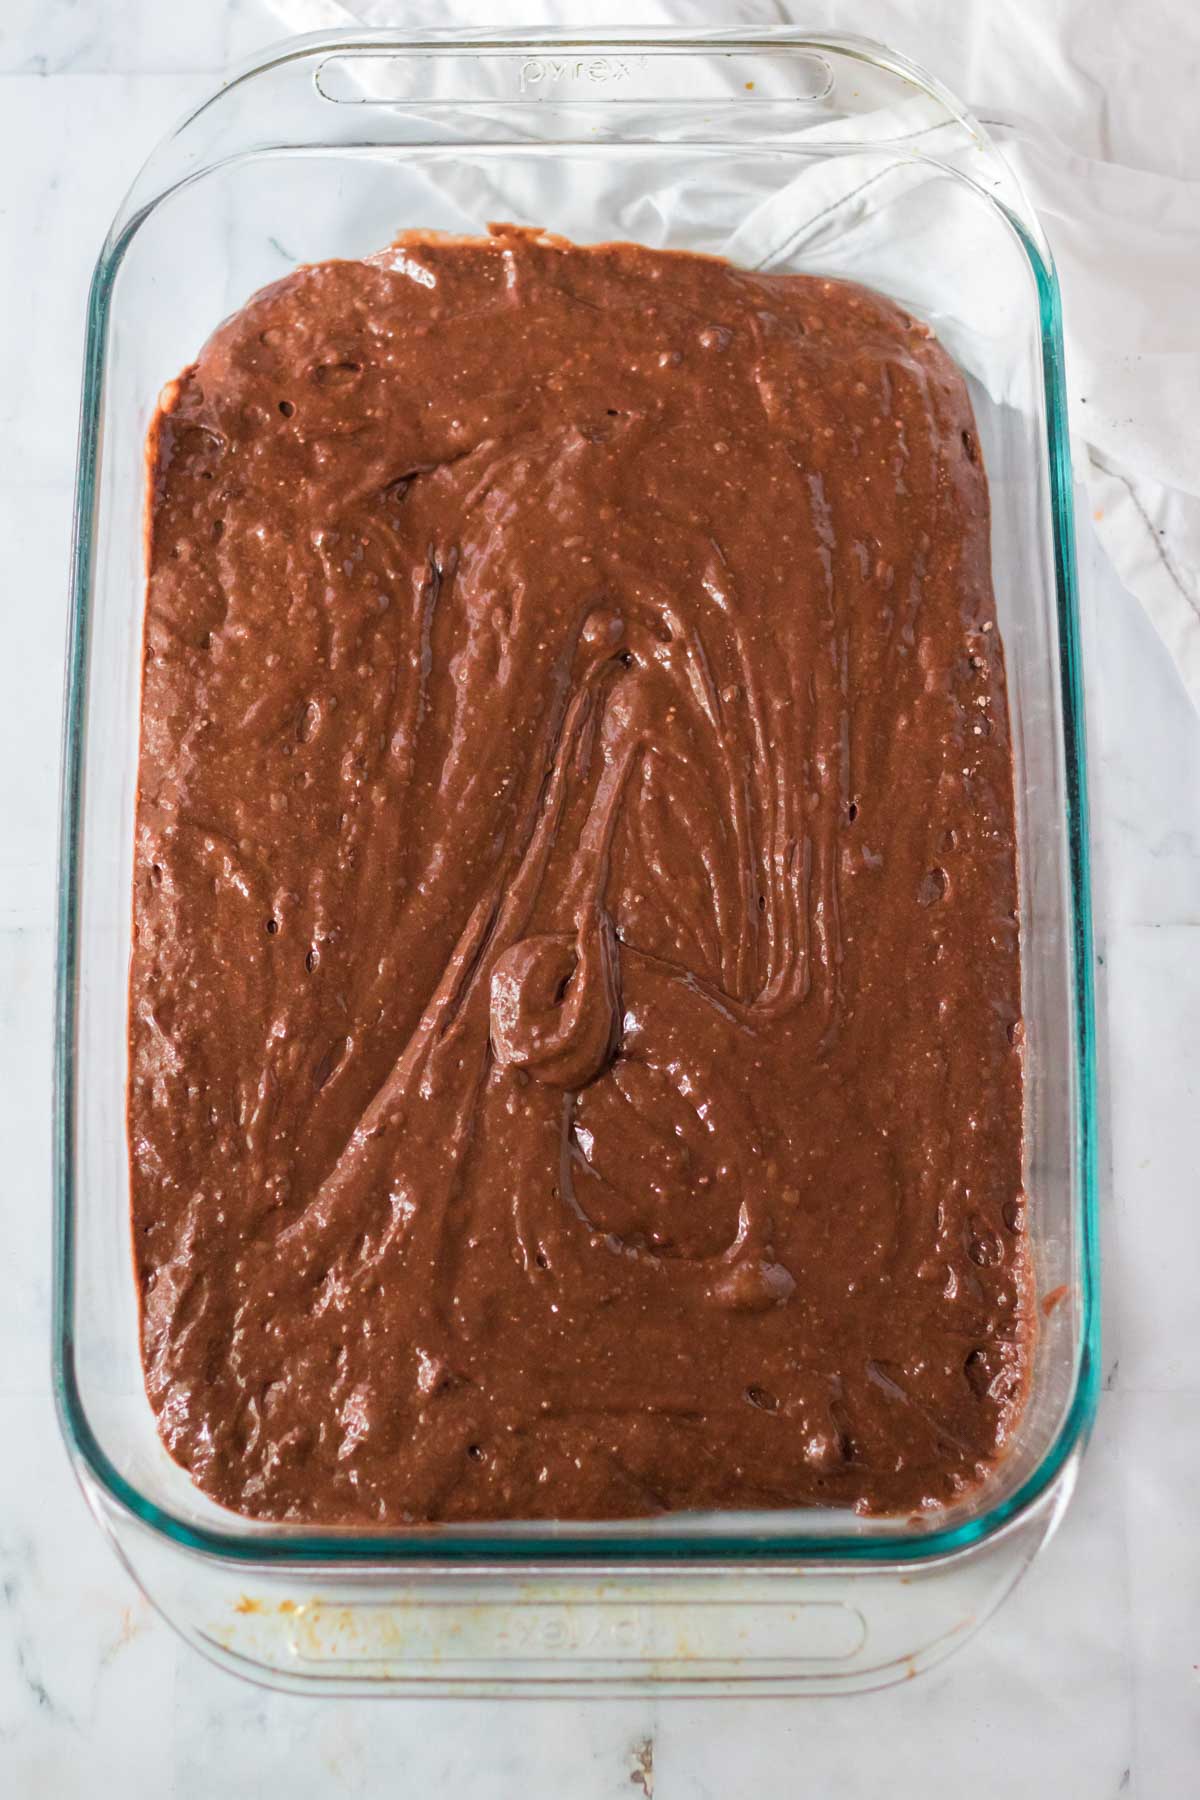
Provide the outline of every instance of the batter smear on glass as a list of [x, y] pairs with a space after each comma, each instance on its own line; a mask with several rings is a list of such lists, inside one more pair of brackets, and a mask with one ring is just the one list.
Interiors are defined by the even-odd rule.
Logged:
[[1003, 1451], [1025, 1397], [1034, 1325], [1023, 1213], [1019, 955], [1012, 769], [1003, 662], [990, 583], [988, 493], [964, 380], [928, 330], [881, 296], [831, 279], [745, 273], [719, 260], [616, 243], [591, 248], [503, 226], [482, 240], [411, 234], [377, 257], [302, 268], [249, 301], [165, 394], [149, 440], [149, 560], [130, 1013], [133, 1222], [147, 1387], [166, 1446], [206, 1492], [245, 1515], [319, 1523], [618, 1517], [679, 1509], [835, 1505], [887, 1512], [942, 1505], [979, 1482]]

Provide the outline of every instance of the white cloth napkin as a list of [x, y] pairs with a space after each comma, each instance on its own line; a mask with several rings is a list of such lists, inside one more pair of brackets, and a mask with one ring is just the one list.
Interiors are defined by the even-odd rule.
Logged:
[[[786, 22], [877, 37], [929, 68], [988, 127], [1039, 213], [1056, 261], [1063, 291], [1072, 445], [1077, 479], [1085, 485], [1097, 531], [1123, 582], [1142, 602], [1173, 657], [1193, 701], [1200, 708], [1200, 107], [1200, 15], [1188, 0], [1015, 0], [1001, 8], [989, 0], [854, 0], [853, 6], [810, 0], [727, 0], [718, 10], [677, 0], [512, 0], [501, 19], [492, 0], [268, 0], [285, 28], [298, 32], [363, 23], [404, 27], [529, 25], [626, 26], [673, 23], [729, 26]], [[768, 206], [726, 247], [733, 257], [769, 266], [774, 253]]]

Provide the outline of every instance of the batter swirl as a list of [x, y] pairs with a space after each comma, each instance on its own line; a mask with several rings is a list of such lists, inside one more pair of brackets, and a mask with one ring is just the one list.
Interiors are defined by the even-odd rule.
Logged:
[[838, 1504], [893, 1511], [944, 1503], [979, 1480], [1002, 1450], [1023, 1401], [1032, 1330], [1021, 1186], [1020, 989], [1012, 770], [1003, 662], [990, 583], [987, 490], [964, 381], [926, 327], [863, 288], [620, 244], [589, 249], [501, 226], [485, 241], [410, 234], [377, 258], [303, 268], [252, 299], [166, 393], [150, 439], [149, 569], [130, 1012], [133, 1209], [147, 1385], [167, 1447], [207, 1491], [244, 1514], [318, 1522], [612, 1517], [681, 1508]]

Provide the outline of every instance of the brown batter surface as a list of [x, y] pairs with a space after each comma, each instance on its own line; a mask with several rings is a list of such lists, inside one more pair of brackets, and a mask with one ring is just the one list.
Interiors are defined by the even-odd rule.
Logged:
[[1022, 1086], [1013, 784], [1002, 653], [990, 585], [988, 495], [964, 381], [927, 328], [868, 290], [620, 244], [586, 249], [500, 227], [485, 241], [408, 236], [378, 258], [305, 267], [253, 298], [168, 391], [150, 437], [151, 504], [130, 1027], [133, 1208], [147, 1386], [167, 1448], [209, 1494], [247, 1515], [318, 1522], [614, 1517], [670, 1509], [831, 1504], [897, 1511], [945, 1503], [981, 1479], [1001, 1452], [1024, 1398], [1033, 1327], [1021, 1184]]

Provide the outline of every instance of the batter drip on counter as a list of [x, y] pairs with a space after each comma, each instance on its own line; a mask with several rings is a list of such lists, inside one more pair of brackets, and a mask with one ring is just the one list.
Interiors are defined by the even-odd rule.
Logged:
[[926, 327], [864, 288], [617, 243], [588, 249], [508, 226], [480, 241], [410, 233], [378, 257], [302, 268], [251, 299], [166, 392], [149, 438], [149, 560], [130, 1011], [133, 1218], [146, 1382], [166, 1446], [206, 1492], [245, 1515], [319, 1523], [618, 1517], [678, 1509], [840, 1505], [887, 1512], [943, 1505], [979, 1482], [1002, 1451], [1023, 1403], [1034, 1327], [1023, 1211], [1019, 956], [1012, 768], [1003, 661], [990, 582], [988, 493], [964, 380]]

